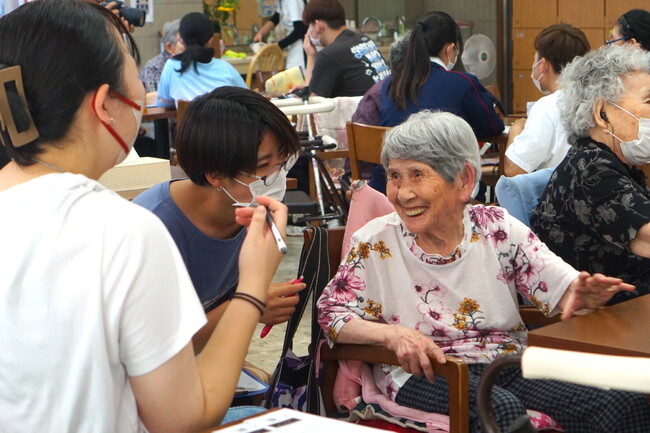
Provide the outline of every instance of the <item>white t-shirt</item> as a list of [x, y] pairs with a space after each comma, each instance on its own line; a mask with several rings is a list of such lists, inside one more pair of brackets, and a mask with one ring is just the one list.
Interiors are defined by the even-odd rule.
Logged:
[[[304, 0], [281, 0], [278, 7], [281, 18], [281, 24], [286, 30], [287, 34], [291, 33], [294, 29], [293, 21], [301, 21], [305, 4]], [[297, 66], [301, 66], [304, 70], [305, 64], [303, 50], [303, 40], [301, 39], [294, 42], [287, 47], [288, 52], [286, 62], [286, 69]]]
[[560, 117], [558, 102], [562, 95], [562, 89], [538, 100], [531, 109], [523, 131], [514, 140], [506, 151], [506, 156], [515, 164], [527, 172], [532, 172], [543, 168], [556, 167], [565, 157], [570, 147], [567, 141], [567, 134], [561, 122]]
[[0, 192], [0, 344], [0, 432], [140, 432], [145, 430], [138, 419], [136, 403], [127, 378], [151, 372], [179, 352], [206, 320], [179, 253], [167, 231], [158, 218], [146, 210], [124, 200], [98, 183], [81, 175], [65, 174], [48, 174]]

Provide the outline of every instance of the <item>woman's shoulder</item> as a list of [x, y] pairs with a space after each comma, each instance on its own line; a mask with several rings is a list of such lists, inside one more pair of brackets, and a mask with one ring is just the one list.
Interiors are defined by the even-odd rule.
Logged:
[[495, 227], [501, 228], [504, 227], [509, 220], [510, 216], [505, 208], [497, 206], [488, 206], [480, 204], [474, 205], [469, 204], [465, 208], [474, 231], [478, 233], [494, 231]]
[[401, 224], [401, 220], [396, 212], [392, 212], [392, 213], [372, 219], [353, 234], [354, 239], [369, 241], [385, 233], [399, 228]]

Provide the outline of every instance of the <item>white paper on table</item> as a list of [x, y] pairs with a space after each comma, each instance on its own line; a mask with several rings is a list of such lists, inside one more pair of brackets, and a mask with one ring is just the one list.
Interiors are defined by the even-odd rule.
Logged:
[[334, 431], [338, 433], [364, 433], [381, 432], [385, 431], [347, 422], [296, 411], [289, 409], [282, 409], [248, 419], [231, 427], [219, 430], [219, 433], [303, 433], [307, 432], [314, 433], [330, 433]]

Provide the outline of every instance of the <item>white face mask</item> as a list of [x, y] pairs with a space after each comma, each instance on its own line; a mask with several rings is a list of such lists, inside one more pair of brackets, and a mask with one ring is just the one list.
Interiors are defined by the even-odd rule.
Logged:
[[318, 38], [314, 38], [310, 35], [309, 34], [309, 38], [312, 44], [316, 49], [317, 51], [321, 51], [324, 47], [320, 41], [320, 39]]
[[543, 59], [540, 59], [539, 61], [533, 64], [531, 72], [531, 78], [535, 86], [543, 95], [547, 95], [551, 93], [549, 90], [543, 90], [541, 86], [540, 80], [545, 74], [545, 72], [543, 73], [537, 78], [534, 77], [534, 70], [536, 66], [540, 64]]
[[650, 119], [646, 118], [639, 118], [618, 105], [610, 102], [613, 105], [634, 118], [638, 121], [638, 134], [637, 139], [626, 142], [622, 140], [613, 133], [606, 129], [604, 131], [619, 140], [623, 155], [629, 164], [636, 165], [641, 165], [650, 162]]
[[[458, 57], [457, 53], [453, 62], [451, 62], [447, 63], [446, 68], [449, 71], [451, 71], [454, 67], [457, 62], [458, 58]], [[452, 57], [448, 55], [448, 59], [450, 59]], [[452, 52], [456, 50], [452, 48]]]
[[[131, 108], [136, 122], [135, 130], [135, 134], [133, 140], [127, 144], [129, 151], [132, 151], [135, 141], [139, 133], [143, 115], [143, 110], [138, 110], [132, 107]], [[123, 149], [118, 156], [115, 165], [116, 165], [124, 161], [128, 155]], [[137, 101], [133, 101], [137, 104], [142, 107], [144, 107], [144, 101], [139, 100]]]
[[221, 187], [226, 194], [232, 199], [235, 204], [248, 206], [251, 203], [255, 201], [256, 196], [267, 196], [278, 201], [282, 201], [286, 191], [286, 187], [287, 169], [283, 167], [280, 168], [276, 178], [273, 183], [267, 186], [260, 176], [245, 174], [258, 179], [248, 184], [247, 184], [235, 178], [234, 180], [244, 186], [248, 186], [252, 197], [250, 203], [249, 203], [241, 202], [236, 199], [223, 187]]

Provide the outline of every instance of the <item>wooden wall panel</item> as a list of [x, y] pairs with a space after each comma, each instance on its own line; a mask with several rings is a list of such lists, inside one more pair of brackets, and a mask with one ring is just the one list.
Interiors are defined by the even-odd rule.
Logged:
[[609, 33], [604, 31], [602, 27], [597, 29], [589, 29], [581, 28], [587, 37], [589, 41], [591, 49], [597, 49], [603, 45], [605, 41], [604, 37], [605, 33]]
[[534, 41], [537, 35], [541, 30], [541, 28], [527, 28], [523, 29], [515, 28], [512, 32], [513, 51], [512, 66], [513, 69], [530, 69], [532, 66], [535, 52], [534, 45]]
[[570, 24], [580, 28], [601, 28], [604, 26], [605, 6], [605, 0], [558, 0], [558, 21]]
[[650, 10], [650, 0], [607, 0], [605, 7], [605, 26], [609, 31], [621, 15], [632, 9], [641, 9]]
[[537, 100], [543, 96], [537, 89], [532, 82], [531, 77], [531, 72], [530, 68], [522, 70], [513, 70], [513, 109], [515, 113], [526, 113], [527, 102]]
[[542, 28], [557, 22], [558, 8], [557, 0], [547, 0], [543, 1], [535, 0], [513, 0], [513, 17], [512, 19], [513, 27], [524, 28], [529, 27]]

